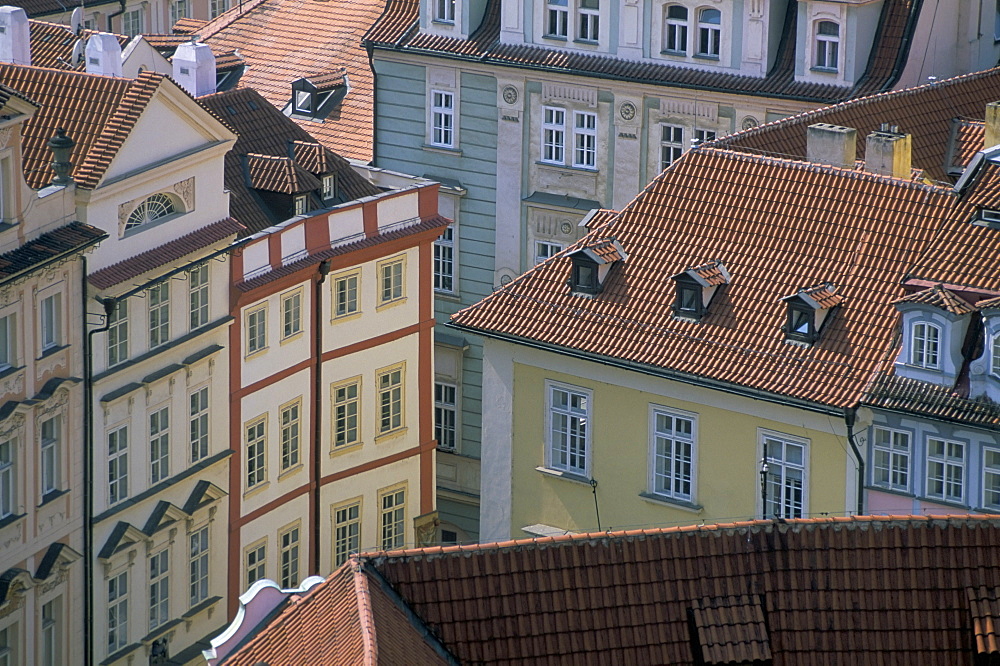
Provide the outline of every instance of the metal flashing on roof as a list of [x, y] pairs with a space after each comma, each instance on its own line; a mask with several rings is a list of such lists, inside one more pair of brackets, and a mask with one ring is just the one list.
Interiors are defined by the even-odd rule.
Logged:
[[585, 211], [589, 211], [602, 208], [601, 204], [597, 201], [563, 195], [558, 195], [545, 192], [536, 191], [521, 200], [524, 202], [564, 208], [570, 208]]

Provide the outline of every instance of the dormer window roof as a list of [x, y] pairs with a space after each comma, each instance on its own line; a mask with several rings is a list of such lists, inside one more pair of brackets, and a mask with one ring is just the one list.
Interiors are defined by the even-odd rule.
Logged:
[[569, 254], [572, 264], [570, 283], [571, 292], [575, 295], [590, 297], [599, 294], [602, 290], [611, 267], [618, 262], [626, 260], [627, 255], [621, 245], [614, 238], [602, 238], [590, 242]]
[[687, 270], [672, 276], [676, 287], [676, 293], [673, 309], [674, 315], [679, 318], [699, 321], [706, 312], [713, 296], [719, 287], [729, 283], [730, 276], [724, 264], [718, 260], [714, 260]]
[[291, 113], [323, 118], [345, 97], [349, 87], [345, 67], [335, 67], [330, 69], [292, 82]]
[[896, 301], [897, 307], [901, 304], [909, 304], [928, 305], [945, 311], [953, 315], [960, 316], [977, 311], [977, 307], [959, 297], [941, 284], [937, 284], [930, 288], [916, 292]]
[[964, 361], [963, 342], [978, 307], [965, 300], [941, 284], [936, 284], [931, 287], [911, 294], [895, 302], [896, 307], [902, 314], [902, 347], [895, 365], [896, 373], [901, 376], [951, 387], [956, 381]]
[[786, 341], [812, 344], [818, 340], [820, 332], [832, 312], [843, 301], [843, 296], [836, 291], [836, 286], [828, 282], [804, 289], [782, 299], [787, 304], [787, 311], [785, 329]]
[[249, 186], [254, 189], [287, 194], [300, 194], [320, 190], [322, 186], [320, 179], [300, 166], [292, 158], [249, 153], [246, 157], [246, 173]]

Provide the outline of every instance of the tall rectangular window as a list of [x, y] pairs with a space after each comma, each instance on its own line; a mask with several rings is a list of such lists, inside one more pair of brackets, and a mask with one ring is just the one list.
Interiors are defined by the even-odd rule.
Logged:
[[965, 445], [961, 442], [927, 437], [927, 475], [926, 496], [933, 498], [960, 503], [964, 502], [965, 460]]
[[336, 277], [333, 281], [334, 285], [333, 289], [334, 295], [334, 317], [342, 317], [354, 314], [359, 311], [359, 301], [358, 297], [360, 274], [356, 272]]
[[573, 163], [574, 167], [591, 168], [596, 168], [597, 117], [595, 113], [574, 111], [574, 152]]
[[664, 124], [660, 126], [661, 132], [660, 169], [662, 170], [668, 167], [671, 163], [680, 158], [684, 150], [684, 128], [681, 126]]
[[61, 599], [55, 599], [42, 605], [41, 612], [41, 666], [60, 666], [63, 662], [61, 655], [60, 642], [61, 634], [59, 623], [61, 612]]
[[40, 308], [41, 347], [43, 351], [55, 348], [62, 344], [62, 321], [61, 294], [57, 293], [42, 299]]
[[911, 329], [911, 365], [932, 369], [937, 369], [939, 365], [939, 350], [940, 330], [936, 325], [925, 323], [915, 323]]
[[764, 509], [764, 518], [804, 518], [807, 493], [805, 472], [806, 468], [806, 443], [785, 438], [772, 434], [762, 434], [763, 457], [767, 464], [766, 501]]
[[209, 18], [213, 19], [230, 9], [230, 0], [210, 0], [209, 14]]
[[266, 337], [266, 305], [262, 305], [248, 312], [246, 316], [246, 345], [247, 355], [252, 354], [266, 348], [267, 344]]
[[433, 20], [443, 22], [454, 23], [455, 19], [455, 0], [435, 0], [434, 7], [435, 8]]
[[984, 458], [983, 465], [983, 496], [982, 507], [995, 510], [1000, 510], [1000, 449], [983, 447], [983, 454]]
[[170, 308], [169, 287], [169, 281], [164, 281], [150, 288], [147, 293], [149, 308], [149, 345], [152, 349], [169, 341], [170, 335], [169, 312]]
[[190, 534], [190, 557], [189, 561], [190, 583], [190, 606], [194, 606], [208, 598], [209, 570], [209, 538], [208, 525]]
[[299, 544], [300, 534], [297, 525], [279, 534], [280, 558], [280, 568], [281, 588], [286, 589], [297, 587], [299, 580]]
[[454, 225], [449, 225], [435, 242], [433, 248], [434, 289], [441, 292], [454, 293], [454, 276], [455, 262]]
[[360, 514], [361, 502], [357, 502], [335, 508], [335, 566], [339, 566], [347, 560], [350, 554], [358, 552], [360, 548], [361, 521]]
[[16, 647], [15, 641], [17, 636], [17, 628], [16, 624], [0, 629], [0, 666], [15, 666], [17, 662]]
[[439, 447], [451, 450], [456, 449], [457, 419], [457, 388], [454, 384], [442, 383], [435, 383], [435, 436]]
[[151, 631], [164, 624], [169, 618], [169, 552], [166, 548], [149, 557], [149, 627]]
[[721, 33], [721, 12], [717, 9], [703, 9], [699, 11], [698, 36], [698, 45], [697, 56], [717, 59], [720, 55]]
[[110, 654], [124, 647], [128, 642], [128, 575], [126, 571], [112, 577], [108, 579], [107, 615], [108, 621], [107, 646], [107, 653]]
[[549, 464], [552, 468], [577, 474], [587, 477], [589, 469], [589, 437], [588, 432], [591, 400], [589, 393], [563, 386], [553, 384], [548, 387], [548, 452]]
[[300, 402], [295, 403], [282, 407], [280, 412], [281, 428], [281, 469], [286, 470], [298, 465], [300, 456]]
[[404, 268], [405, 262], [404, 258], [400, 258], [379, 264], [380, 284], [380, 304], [383, 304], [403, 299], [405, 294], [404, 285]]
[[0, 370], [6, 369], [15, 365], [17, 361], [16, 352], [16, 319], [14, 313], [6, 316], [0, 317]]
[[59, 416], [42, 421], [41, 426], [41, 472], [43, 496], [59, 489], [61, 481], [61, 454], [60, 447], [61, 425]]
[[189, 5], [188, 0], [173, 0], [170, 4], [170, 26], [174, 25], [183, 18], [188, 18], [190, 15]]
[[250, 547], [245, 553], [246, 563], [246, 586], [248, 587], [257, 581], [266, 578], [266, 553], [267, 545], [266, 540]]
[[337, 180], [335, 174], [325, 174], [322, 178], [322, 198], [326, 201], [333, 198], [336, 194], [336, 184]]
[[121, 26], [122, 24], [122, 33], [130, 38], [143, 33], [143, 19], [142, 8], [132, 10], [122, 13]]
[[13, 515], [17, 508], [16, 499], [16, 492], [15, 455], [16, 451], [15, 440], [11, 439], [0, 441], [0, 519]]
[[405, 544], [405, 489], [395, 489], [380, 495], [380, 506], [381, 535], [380, 546], [382, 550], [402, 549]]
[[830, 21], [821, 21], [816, 24], [816, 50], [814, 68], [835, 71], [839, 69], [839, 39], [840, 29], [837, 23]]
[[189, 397], [189, 432], [190, 458], [192, 463], [207, 457], [209, 450], [209, 390], [207, 386], [193, 391]]
[[112, 366], [121, 363], [129, 358], [129, 340], [128, 299], [122, 299], [117, 302], [108, 322], [108, 365]]
[[301, 317], [301, 309], [302, 293], [300, 289], [281, 297], [282, 315], [282, 338], [288, 338], [301, 332], [302, 328]]
[[261, 419], [252, 423], [246, 427], [246, 483], [247, 489], [252, 488], [266, 480], [265, 456], [266, 442], [266, 419]]
[[189, 319], [190, 329], [194, 330], [207, 324], [209, 319], [209, 264], [202, 264], [188, 272], [189, 284]]
[[908, 432], [879, 427], [873, 427], [873, 483], [876, 485], [906, 492], [910, 490], [910, 469], [911, 451], [910, 436]]
[[579, 30], [576, 38], [582, 41], [598, 42], [600, 33], [599, 26], [599, 6], [600, 0], [579, 0], [579, 12], [578, 16], [579, 24]]
[[334, 429], [334, 447], [340, 447], [357, 443], [360, 439], [359, 434], [360, 384], [356, 381], [333, 387]]
[[378, 372], [377, 383], [379, 414], [379, 434], [391, 432], [402, 427], [403, 423], [403, 369], [401, 366]]
[[565, 164], [565, 109], [554, 107], [544, 106], [543, 111], [542, 138], [542, 157], [541, 161], [554, 164]]
[[687, 54], [688, 32], [688, 9], [680, 5], [672, 5], [667, 8], [665, 18], [665, 34], [663, 46], [664, 52], [683, 55]]
[[129, 463], [128, 450], [128, 429], [127, 424], [108, 432], [108, 502], [111, 506], [129, 497], [128, 478]]
[[655, 408], [652, 413], [652, 493], [670, 498], [688, 501], [693, 500], [693, 488], [695, 476], [695, 422], [693, 417]]
[[156, 483], [167, 478], [169, 474], [169, 407], [165, 407], [150, 413], [149, 419], [150, 457], [151, 483]]
[[568, 35], [568, 0], [547, 0], [546, 29], [546, 36], [565, 39]]
[[308, 195], [299, 195], [294, 198], [294, 215], [303, 215], [307, 212], [308, 208]]
[[450, 92], [434, 90], [431, 92], [432, 100], [431, 111], [432, 119], [432, 134], [431, 141], [432, 145], [444, 147], [454, 147], [455, 143], [454, 130], [454, 94]]

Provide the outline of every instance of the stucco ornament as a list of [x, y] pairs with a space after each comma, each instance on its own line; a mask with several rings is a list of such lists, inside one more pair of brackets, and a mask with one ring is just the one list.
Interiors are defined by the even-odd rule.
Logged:
[[743, 130], [751, 129], [759, 126], [759, 121], [755, 117], [751, 116], [747, 116], [743, 118], [741, 126]]
[[516, 103], [518, 99], [518, 92], [516, 88], [512, 85], [508, 85], [503, 88], [502, 93], [502, 97], [506, 104], [512, 105]]
[[625, 102], [621, 104], [619, 111], [620, 115], [623, 120], [630, 121], [634, 119], [636, 115], [636, 109], [635, 105], [631, 102]]

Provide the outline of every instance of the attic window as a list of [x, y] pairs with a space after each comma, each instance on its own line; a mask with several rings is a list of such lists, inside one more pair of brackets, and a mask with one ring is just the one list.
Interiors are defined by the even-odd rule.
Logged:
[[784, 331], [787, 341], [812, 344], [818, 340], [820, 332], [830, 315], [844, 298], [836, 292], [836, 287], [830, 283], [822, 283], [782, 299], [787, 304], [787, 317]]
[[294, 109], [296, 112], [307, 113], [312, 113], [313, 109], [313, 93], [305, 90], [296, 90], [294, 93]]
[[322, 196], [324, 200], [332, 199], [335, 195], [335, 174], [327, 174], [322, 177]]
[[677, 286], [677, 295], [674, 308], [675, 314], [689, 316], [698, 319], [702, 316], [704, 310], [702, 299], [701, 289], [696, 283], [678, 281]]
[[1000, 225], [1000, 210], [983, 208], [979, 212], [979, 218], [980, 220], [989, 224], [993, 224]]
[[581, 296], [591, 297], [601, 292], [605, 283], [611, 268], [615, 264], [628, 258], [621, 245], [612, 238], [600, 238], [588, 242], [582, 247], [574, 251], [568, 255], [572, 262], [572, 270], [569, 282], [572, 294]]
[[304, 215], [307, 210], [307, 195], [299, 195], [294, 198], [294, 215]]
[[729, 283], [730, 275], [722, 262], [717, 259], [687, 270], [672, 277], [676, 285], [676, 294], [672, 311], [677, 318], [699, 321], [706, 312], [711, 301], [719, 287]]
[[140, 203], [132, 212], [127, 219], [124, 230], [126, 232], [174, 214], [179, 211], [172, 200], [168, 195], [158, 193], [151, 196]]
[[598, 282], [598, 267], [597, 263], [584, 256], [573, 256], [573, 268], [571, 280], [571, 288], [573, 292], [591, 295], [597, 295], [600, 291], [600, 286]]

